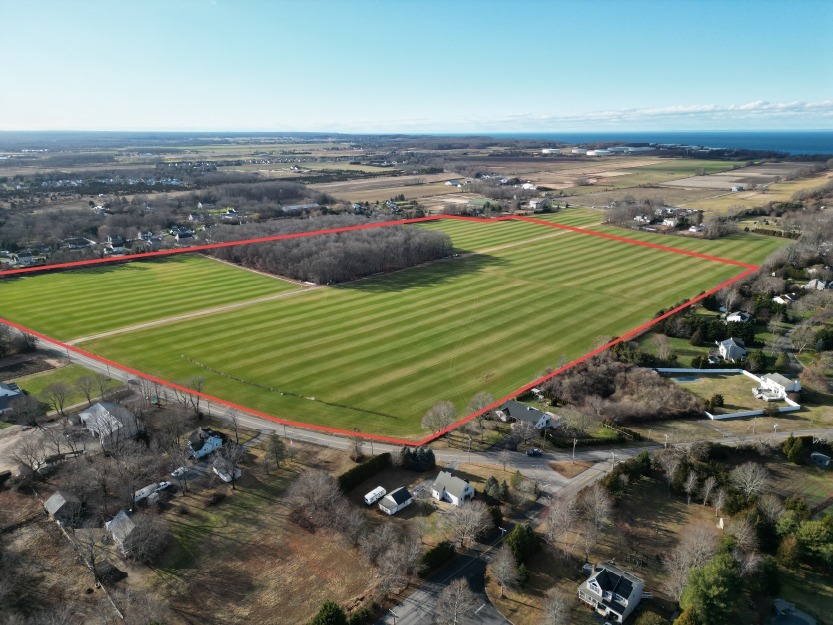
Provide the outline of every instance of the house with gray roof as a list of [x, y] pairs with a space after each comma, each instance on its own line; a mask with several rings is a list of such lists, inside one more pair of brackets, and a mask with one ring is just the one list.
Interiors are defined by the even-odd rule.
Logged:
[[556, 417], [550, 413], [544, 412], [533, 407], [514, 400], [510, 400], [503, 405], [499, 410], [495, 411], [496, 416], [502, 421], [528, 422], [538, 429], [543, 429], [551, 426]]
[[779, 395], [784, 398], [788, 392], [797, 392], [801, 390], [801, 385], [799, 379], [792, 380], [778, 373], [768, 373], [761, 376], [761, 387]]
[[412, 495], [405, 487], [401, 487], [388, 494], [380, 500], [379, 505], [380, 509], [389, 515], [392, 515], [412, 503]]
[[79, 518], [81, 513], [82, 504], [79, 498], [71, 492], [61, 490], [57, 490], [53, 495], [48, 498], [44, 504], [44, 507], [49, 515], [56, 521], [62, 524], [67, 524], [71, 523]]
[[458, 507], [468, 499], [473, 499], [475, 495], [475, 490], [471, 484], [447, 471], [441, 471], [435, 480], [432, 486], [432, 496], [439, 501], [447, 501]]
[[15, 401], [17, 398], [21, 397], [25, 394], [16, 383], [6, 383], [0, 382], [0, 416], [9, 413], [13, 410]]
[[725, 360], [734, 362], [746, 359], [747, 351], [742, 340], [734, 337], [731, 337], [723, 341], [716, 341], [719, 355]]
[[209, 428], [198, 428], [189, 436], [188, 445], [192, 455], [196, 459], [201, 458], [222, 447], [226, 438], [224, 434]]
[[98, 438], [103, 448], [111, 448], [120, 442], [135, 437], [140, 431], [140, 423], [133, 413], [119, 403], [102, 402], [95, 404], [79, 414], [80, 421], [92, 434]]
[[623, 623], [638, 605], [643, 595], [644, 580], [608, 562], [595, 565], [589, 578], [578, 587], [578, 595], [581, 600], [596, 610], [602, 617], [614, 622]]
[[120, 510], [113, 519], [105, 523], [105, 527], [112, 537], [114, 542], [119, 548], [124, 555], [127, 555], [129, 548], [129, 540], [137, 525], [126, 510]]

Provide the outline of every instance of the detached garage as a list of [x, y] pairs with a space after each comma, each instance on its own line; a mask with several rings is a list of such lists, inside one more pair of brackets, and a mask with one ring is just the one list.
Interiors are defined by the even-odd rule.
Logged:
[[389, 515], [392, 515], [412, 503], [412, 496], [405, 487], [400, 487], [383, 497], [379, 504], [380, 509]]

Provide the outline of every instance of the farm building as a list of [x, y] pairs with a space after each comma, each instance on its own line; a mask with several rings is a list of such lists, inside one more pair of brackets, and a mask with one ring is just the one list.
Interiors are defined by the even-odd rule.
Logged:
[[432, 496], [439, 501], [447, 501], [458, 507], [468, 499], [473, 499], [475, 495], [475, 489], [466, 481], [458, 477], [454, 476], [449, 471], [441, 471], [435, 480], [432, 486]]
[[588, 152], [588, 150], [583, 148], [573, 148], [571, 151], [572, 154], [582, 155], [586, 155]]
[[189, 436], [188, 447], [190, 448], [192, 455], [195, 459], [201, 458], [222, 447], [225, 440], [225, 435], [209, 428], [198, 428]]
[[389, 515], [392, 515], [411, 504], [412, 502], [412, 496], [406, 487], [401, 487], [384, 496], [379, 503], [379, 508]]
[[825, 290], [828, 286], [826, 282], [822, 280], [818, 279], [813, 279], [808, 282], [809, 283], [803, 287], [809, 290]]
[[549, 200], [546, 198], [538, 198], [529, 200], [529, 208], [533, 209], [533, 210], [545, 208], [549, 206]]
[[598, 156], [596, 157], [604, 156], [608, 156], [612, 154], [610, 150], [604, 149], [597, 149], [595, 150], [588, 150], [586, 153], [587, 156]]
[[0, 415], [3, 415], [12, 411], [14, 402], [18, 398], [23, 396], [24, 392], [19, 388], [17, 384], [0, 382]]
[[747, 356], [747, 351], [742, 340], [738, 338], [731, 337], [723, 341], [716, 341], [718, 348], [718, 353], [722, 359], [733, 362], [742, 360]]
[[611, 563], [603, 563], [593, 566], [591, 576], [578, 587], [578, 597], [597, 611], [602, 617], [622, 624], [641, 601], [644, 584], [643, 580]]
[[44, 507], [52, 519], [62, 524], [69, 523], [78, 518], [81, 512], [82, 504], [79, 498], [75, 495], [66, 491], [58, 490], [47, 499], [44, 505]]
[[500, 420], [505, 422], [512, 421], [522, 421], [530, 423], [539, 430], [549, 427], [555, 418], [552, 414], [543, 412], [531, 406], [512, 400], [510, 400], [494, 413]]
[[98, 438], [103, 448], [108, 448], [130, 438], [134, 437], [139, 433], [140, 424], [137, 418], [126, 408], [120, 404], [109, 402], [103, 402], [94, 405], [79, 414], [80, 421], [92, 434]]

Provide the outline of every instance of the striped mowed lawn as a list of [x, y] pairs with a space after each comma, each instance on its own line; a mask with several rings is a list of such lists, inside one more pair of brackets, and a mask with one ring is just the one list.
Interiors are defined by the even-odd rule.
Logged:
[[293, 283], [243, 270], [206, 257], [187, 254], [149, 261], [140, 261], [71, 271], [39, 274], [25, 277], [0, 279], [0, 316], [49, 335], [64, 340], [172, 316], [290, 291], [302, 288]]
[[450, 232], [459, 250], [498, 250], [446, 260], [337, 287], [318, 289], [289, 298], [259, 303], [235, 310], [111, 336], [81, 344], [84, 348], [174, 382], [195, 375], [205, 376], [207, 393], [287, 419], [392, 436], [421, 436], [420, 418], [438, 400], [452, 400], [461, 413], [472, 395], [484, 389], [499, 398], [537, 377], [546, 369], [587, 352], [599, 339], [620, 335], [652, 318], [656, 311], [709, 288], [741, 272], [742, 268], [523, 222], [480, 223], [447, 221], [420, 226]]

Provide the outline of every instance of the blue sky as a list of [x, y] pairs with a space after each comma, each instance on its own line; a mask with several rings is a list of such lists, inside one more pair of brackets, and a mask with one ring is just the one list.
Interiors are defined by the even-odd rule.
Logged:
[[448, 1], [188, 0], [0, 0], [0, 130], [73, 129], [104, 130], [278, 130], [364, 132], [524, 132], [617, 130], [833, 129], [833, 1], [715, 0]]

